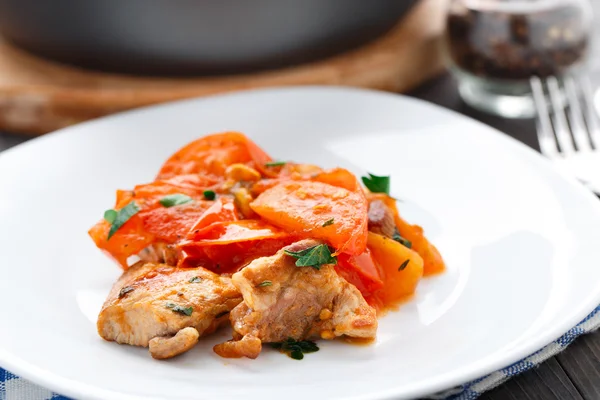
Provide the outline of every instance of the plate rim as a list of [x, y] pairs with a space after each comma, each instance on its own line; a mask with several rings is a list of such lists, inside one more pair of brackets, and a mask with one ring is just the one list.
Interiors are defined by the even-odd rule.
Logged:
[[[416, 103], [422, 108], [432, 110], [437, 113], [444, 113], [455, 119], [468, 120], [471, 125], [478, 126], [481, 133], [505, 142], [512, 149], [541, 169], [560, 177], [583, 200], [600, 215], [600, 202], [592, 192], [587, 189], [573, 177], [558, 169], [540, 154], [523, 143], [495, 128], [462, 114], [427, 101], [400, 94], [361, 88], [319, 85], [285, 86], [262, 89], [252, 89], [179, 100], [117, 113], [67, 127], [17, 145], [0, 153], [0, 161], [9, 156], [14, 156], [32, 146], [39, 146], [48, 140], [59, 140], [62, 136], [86, 134], [77, 132], [90, 126], [162, 109], [175, 108], [183, 104], [198, 103], [220, 99], [286, 92], [314, 92], [333, 91], [344, 92], [348, 95], [361, 96], [367, 95], [385, 98], [391, 101], [404, 101]], [[564, 319], [563, 325], [555, 326], [537, 337], [536, 341], [531, 340], [509, 350], [503, 355], [490, 360], [484, 358], [470, 365], [436, 376], [432, 383], [403, 390], [406, 386], [401, 385], [385, 390], [375, 390], [365, 395], [353, 398], [363, 400], [383, 400], [430, 395], [471, 381], [508, 366], [536, 352], [557, 339], [570, 329], [580, 322], [600, 304], [600, 285], [595, 292], [588, 293], [584, 300], [580, 301], [580, 306]], [[42, 386], [47, 389], [65, 396], [99, 399], [114, 398], [131, 400], [136, 399], [155, 399], [150, 397], [118, 392], [66, 378], [52, 371], [37, 367], [13, 354], [0, 343], [0, 360], [2, 367], [13, 374]]]

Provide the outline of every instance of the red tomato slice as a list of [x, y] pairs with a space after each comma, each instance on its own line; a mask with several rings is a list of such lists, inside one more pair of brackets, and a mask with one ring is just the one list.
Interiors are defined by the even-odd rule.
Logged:
[[226, 132], [206, 136], [192, 142], [180, 149], [167, 160], [158, 173], [157, 179], [170, 178], [177, 175], [200, 173], [222, 177], [227, 167], [232, 164], [243, 163], [253, 167], [264, 173], [266, 169], [265, 164], [271, 160], [270, 156], [244, 135], [237, 132]]
[[346, 189], [319, 182], [303, 181], [291, 181], [285, 182], [265, 191], [251, 203], [251, 208], [265, 220], [292, 233], [326, 241], [336, 249], [338, 253], [347, 253], [353, 255], [360, 255], [366, 250], [367, 232], [367, 201], [362, 191], [352, 192]]
[[221, 245], [238, 242], [253, 241], [267, 239], [283, 238], [291, 236], [284, 231], [260, 220], [239, 220], [241, 221], [217, 222], [212, 224], [196, 233], [193, 233], [194, 240], [194, 244], [200, 246], [217, 245]]
[[143, 227], [143, 222], [138, 215], [133, 215], [108, 241], [107, 239], [110, 228], [110, 224], [104, 220], [100, 221], [91, 228], [88, 232], [98, 247], [107, 253], [120, 264], [123, 269], [127, 269], [128, 265], [127, 260], [130, 256], [135, 255], [155, 241], [154, 235], [146, 231]]
[[184, 240], [190, 230], [194, 225], [206, 212], [212, 206], [212, 202], [198, 200], [193, 202], [167, 208], [161, 206], [139, 212], [139, 216], [143, 222], [143, 228], [146, 232], [154, 235], [156, 239], [163, 241], [170, 244], [174, 244], [182, 240]]
[[280, 249], [298, 239], [297, 238], [260, 220], [241, 220], [226, 222], [216, 222], [194, 234], [196, 238], [194, 241], [188, 240], [178, 245], [186, 256], [180, 265], [185, 266], [195, 266], [200, 265], [217, 272], [233, 272], [245, 265], [253, 259], [274, 254]]
[[366, 298], [381, 288], [385, 285], [382, 280], [378, 269], [372, 257], [370, 250], [368, 248], [365, 252], [357, 256], [353, 256], [346, 254], [342, 254], [338, 255], [338, 263], [335, 268], [339, 275], [355, 286]]
[[[148, 246], [157, 242], [165, 242], [169, 244], [174, 244], [183, 239], [198, 220], [214, 202], [204, 200], [203, 193], [206, 184], [210, 184], [215, 181], [202, 176], [191, 176], [187, 175], [137, 186], [133, 191], [117, 190], [116, 210], [121, 209], [132, 201], [140, 208], [139, 212], [133, 216], [122, 226], [118, 229], [111, 239], [107, 240], [110, 224], [102, 219], [88, 232], [98, 247], [111, 255], [126, 270], [127, 260], [131, 255], [135, 255]], [[182, 194], [191, 197], [194, 201], [190, 203], [167, 208], [160, 204], [160, 200], [169, 194]]]
[[341, 168], [335, 168], [330, 170], [324, 171], [320, 173], [313, 176], [312, 180], [321, 182], [329, 184], [333, 186], [344, 188], [348, 190], [353, 192], [362, 191], [360, 184], [354, 174], [345, 169]]
[[234, 200], [230, 197], [219, 197], [200, 217], [190, 229], [187, 235], [187, 239], [194, 240], [198, 239], [197, 235], [199, 234], [201, 230], [216, 222], [238, 221], [239, 219], [238, 213], [234, 204]]

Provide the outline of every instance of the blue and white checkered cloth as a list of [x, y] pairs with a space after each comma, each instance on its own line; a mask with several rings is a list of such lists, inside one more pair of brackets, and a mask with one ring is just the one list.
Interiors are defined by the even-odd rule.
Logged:
[[[600, 305], [595, 310], [576, 326], [567, 332], [555, 341], [526, 358], [505, 368], [473, 381], [430, 397], [434, 399], [459, 400], [470, 400], [475, 399], [483, 393], [503, 383], [512, 377], [531, 369], [565, 349], [574, 339], [583, 334], [590, 333], [600, 327]], [[69, 400], [68, 398], [52, 392], [14, 375], [0, 368], [0, 400]]]

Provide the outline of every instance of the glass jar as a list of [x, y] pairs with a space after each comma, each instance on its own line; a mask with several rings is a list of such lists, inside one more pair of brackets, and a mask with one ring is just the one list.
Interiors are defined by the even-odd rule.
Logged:
[[447, 21], [446, 36], [447, 48], [454, 72], [458, 79], [460, 95], [465, 102], [475, 108], [505, 117], [519, 118], [533, 116], [535, 111], [529, 83], [531, 77], [559, 76], [583, 65], [588, 51], [592, 21], [592, 9], [589, 0], [451, 0]]

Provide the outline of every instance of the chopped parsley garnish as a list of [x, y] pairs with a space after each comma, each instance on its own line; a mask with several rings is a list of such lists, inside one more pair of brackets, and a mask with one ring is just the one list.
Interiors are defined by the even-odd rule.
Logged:
[[287, 354], [287, 355], [296, 360], [302, 360], [305, 354], [311, 353], [319, 351], [319, 347], [314, 342], [307, 340], [298, 341], [292, 338], [288, 338], [288, 339], [282, 342], [271, 343], [271, 346], [275, 349]]
[[266, 168], [267, 167], [276, 167], [283, 166], [288, 163], [284, 161], [272, 161], [265, 163]]
[[121, 289], [118, 296], [119, 300], [120, 299], [126, 296], [126, 295], [134, 290], [134, 287], [130, 286], [126, 286], [122, 288]]
[[202, 279], [200, 277], [196, 276], [194, 277], [192, 277], [189, 281], [189, 283], [196, 283], [201, 282]]
[[398, 242], [406, 247], [410, 249], [412, 248], [412, 243], [408, 240], [402, 237], [399, 233], [398, 229], [396, 227], [393, 235], [392, 238], [392, 239]]
[[257, 287], [263, 287], [272, 286], [272, 281], [266, 280], [262, 282], [257, 285]]
[[172, 303], [166, 303], [166, 308], [170, 309], [174, 312], [182, 314], [182, 315], [191, 316], [193, 311], [193, 307], [185, 307]]
[[168, 195], [164, 197], [159, 201], [161, 205], [168, 208], [171, 207], [186, 204], [192, 202], [193, 200], [192, 198], [186, 195], [182, 194], [171, 194], [173, 195]]
[[410, 259], [405, 260], [403, 263], [402, 263], [398, 269], [398, 271], [401, 271], [405, 269], [409, 263], [410, 261]]
[[113, 209], [108, 209], [110, 210], [106, 210], [104, 214], [104, 218], [108, 223], [112, 224], [116, 218], [118, 213]]
[[322, 224], [322, 227], [326, 227], [330, 225], [334, 224], [334, 218], [332, 218], [326, 221]]
[[[121, 209], [117, 211], [113, 210], [108, 210], [104, 213], [104, 217], [111, 225], [107, 238], [108, 241], [116, 232], [119, 228], [123, 225], [134, 215], [140, 211], [139, 207], [137, 205], [134, 201], [132, 201]], [[109, 219], [112, 219], [112, 221], [108, 221], [107, 214]]]
[[208, 200], [213, 200], [216, 198], [216, 194], [214, 191], [210, 190], [205, 190], [203, 193], [205, 199]]
[[286, 250], [284, 252], [288, 255], [297, 258], [295, 265], [299, 267], [312, 267], [319, 270], [322, 265], [327, 264], [337, 264], [337, 258], [333, 256], [328, 246], [324, 244], [320, 244], [315, 246], [308, 248], [298, 252], [294, 252]]
[[370, 173], [368, 177], [362, 177], [362, 181], [367, 188], [373, 193], [384, 193], [389, 195], [390, 183], [390, 176], [377, 176]]

